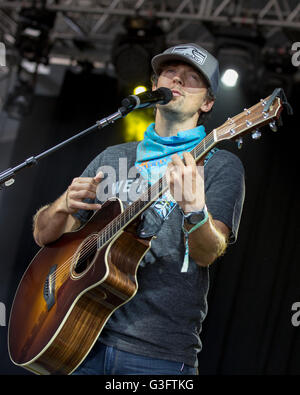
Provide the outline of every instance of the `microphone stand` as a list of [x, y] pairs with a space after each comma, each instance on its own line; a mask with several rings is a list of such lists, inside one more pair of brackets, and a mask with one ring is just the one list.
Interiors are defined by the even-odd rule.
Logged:
[[123, 106], [118, 109], [118, 111], [96, 122], [96, 124], [82, 131], [70, 138], [62, 142], [43, 152], [36, 156], [32, 156], [28, 158], [23, 162], [12, 168], [10, 168], [0, 173], [0, 189], [11, 186], [14, 182], [16, 173], [22, 170], [27, 167], [30, 167], [34, 165], [37, 165], [38, 161], [71, 143], [88, 134], [97, 129], [101, 129], [108, 125], [113, 124], [117, 120], [124, 117], [133, 110], [127, 107]]

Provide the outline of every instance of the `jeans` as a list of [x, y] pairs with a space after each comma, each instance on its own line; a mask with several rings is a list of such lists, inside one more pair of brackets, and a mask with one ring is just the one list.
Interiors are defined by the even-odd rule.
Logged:
[[197, 368], [188, 366], [181, 362], [171, 361], [142, 356], [119, 350], [113, 347], [107, 346], [98, 341], [97, 341], [87, 357], [79, 367], [74, 371], [73, 375], [197, 375]]

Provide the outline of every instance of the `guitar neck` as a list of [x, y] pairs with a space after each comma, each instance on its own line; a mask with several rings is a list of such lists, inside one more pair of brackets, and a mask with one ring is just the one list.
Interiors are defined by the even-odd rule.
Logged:
[[[168, 189], [167, 181], [165, 175], [162, 177], [145, 191], [139, 198], [130, 205], [112, 221], [110, 223], [106, 228], [102, 229], [101, 233], [104, 233], [101, 238], [101, 245], [102, 245], [121, 230], [128, 225], [156, 200]], [[209, 134], [192, 150], [190, 152], [193, 156], [196, 162], [197, 162], [210, 150], [217, 144], [214, 137], [216, 131], [214, 130]]]
[[[250, 108], [233, 117], [228, 119], [225, 123], [208, 134], [194, 149], [190, 151], [196, 162], [203, 158], [217, 143], [223, 140], [239, 139], [244, 135], [259, 127], [269, 124], [273, 128], [274, 121], [279, 118], [282, 108], [281, 98], [277, 97], [273, 99], [272, 105], [265, 109], [266, 104], [270, 96], [256, 104]], [[128, 225], [165, 192], [168, 188], [166, 177], [163, 176], [151, 186], [135, 201], [130, 205], [101, 231], [103, 237], [99, 234], [104, 240], [100, 242], [101, 246], [109, 240], [121, 230]], [[254, 138], [257, 138], [257, 131], [254, 131]]]
[[215, 129], [207, 135], [194, 149], [190, 151], [196, 162], [197, 162], [204, 157], [203, 156], [209, 152], [217, 143], [214, 136], [215, 136], [216, 129]]
[[[165, 175], [164, 175], [141, 195], [141, 197], [134, 202], [125, 210], [123, 214], [125, 215], [125, 211], [131, 212], [129, 213], [128, 218], [132, 216], [135, 217], [141, 214], [144, 209], [148, 207], [151, 203], [158, 199], [168, 188], [167, 181]], [[196, 162], [197, 162], [210, 150], [216, 145], [214, 138], [214, 131], [213, 131], [205, 137], [194, 149], [190, 151]]]

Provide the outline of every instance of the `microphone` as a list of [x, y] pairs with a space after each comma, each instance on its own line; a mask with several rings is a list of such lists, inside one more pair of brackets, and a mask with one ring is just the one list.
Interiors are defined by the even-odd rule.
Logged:
[[122, 100], [122, 106], [129, 110], [152, 107], [157, 104], [167, 104], [172, 100], [173, 96], [172, 92], [169, 88], [162, 87], [154, 91], [149, 91], [143, 92], [137, 95], [131, 95], [126, 98]]

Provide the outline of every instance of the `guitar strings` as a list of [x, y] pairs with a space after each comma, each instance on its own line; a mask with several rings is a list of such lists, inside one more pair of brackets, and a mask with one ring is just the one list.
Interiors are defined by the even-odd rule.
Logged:
[[[69, 273], [70, 264], [77, 255], [81, 259], [85, 259], [90, 255], [94, 253], [95, 247], [97, 250], [98, 243], [101, 238], [105, 240], [103, 245], [118, 233], [121, 223], [120, 219], [125, 218], [124, 226], [136, 213], [136, 206], [142, 202], [142, 197], [148, 197], [150, 191], [150, 196], [159, 194], [159, 187], [165, 180], [165, 175], [161, 179], [152, 186], [138, 199], [129, 206], [121, 213], [116, 217], [99, 232], [94, 235], [84, 246], [81, 251], [77, 251], [72, 255], [49, 276], [52, 280], [52, 277], [62, 274], [67, 270]], [[243, 112], [231, 118], [223, 125], [215, 129], [204, 138], [191, 152], [195, 159], [203, 153], [213, 145], [217, 143], [214, 138], [214, 132], [220, 132], [229, 128], [226, 124], [229, 120], [232, 122], [231, 127], [233, 123], [237, 122], [243, 118], [249, 118], [249, 114], [253, 117], [253, 110], [257, 107], [261, 107], [263, 103], [258, 103], [247, 110], [251, 112], [246, 114]], [[135, 209], [133, 215], [131, 211], [134, 206]], [[235, 126], [236, 131], [241, 125]], [[127, 220], [126, 218], [129, 211], [129, 217]], [[105, 239], [108, 234], [108, 238], [106, 241]], [[137, 211], [141, 210], [140, 206]], [[115, 232], [115, 234], [111, 234], [111, 232]]]
[[[77, 251], [71, 256], [57, 269], [50, 275], [51, 277], [59, 275], [64, 272], [67, 267], [69, 273], [70, 264], [78, 254], [81, 259], [86, 259], [90, 254], [94, 253], [94, 249], [97, 247], [99, 239], [102, 235], [107, 236], [107, 232], [109, 234], [109, 238], [105, 242], [116, 235], [110, 235], [111, 231], [114, 230], [114, 225], [116, 228], [116, 234], [120, 229], [117, 230], [119, 224], [118, 223], [119, 218], [121, 215], [126, 216], [127, 212], [131, 210], [133, 205], [135, 205], [141, 202], [141, 198], [131, 204], [124, 212], [120, 214], [116, 217], [104, 228], [97, 235], [95, 234], [96, 239], [93, 239], [85, 244], [83, 250]], [[203, 153], [203, 148], [207, 143], [209, 150], [212, 144], [216, 143], [212, 131], [207, 137], [198, 144], [191, 152], [196, 157]], [[143, 195], [149, 195], [149, 190], [154, 189], [150, 194], [160, 192], [155, 190], [159, 185], [160, 180], [145, 192]], [[218, 128], [218, 130], [226, 129], [226, 125]], [[128, 219], [131, 219], [131, 214]], [[165, 175], [161, 178], [164, 179]], [[96, 236], [100, 234], [100, 237]]]
[[[77, 251], [72, 255], [49, 276], [51, 279], [55, 276], [56, 277], [62, 274], [70, 269], [70, 264], [78, 255], [81, 260], [86, 259], [90, 255], [94, 253], [100, 239], [104, 240], [104, 244], [118, 232], [120, 227], [121, 222], [119, 217], [126, 217], [129, 211], [129, 217], [124, 224], [133, 217], [136, 213], [136, 206], [145, 201], [142, 198], [144, 194], [144, 197], [151, 196], [159, 194], [159, 186], [166, 183], [165, 175], [160, 180], [147, 190], [138, 200], [134, 202], [125, 210], [116, 217], [108, 224], [98, 233], [91, 237], [91, 240], [84, 244], [84, 246], [81, 250]], [[212, 132], [207, 137], [198, 144], [191, 152], [196, 159], [199, 154], [203, 153], [203, 147], [206, 145], [211, 146], [215, 141]], [[114, 235], [110, 235], [112, 231], [116, 231]], [[106, 239], [107, 235], [109, 236], [107, 241]], [[134, 206], [134, 210], [132, 210], [132, 206]], [[138, 207], [138, 211], [142, 208]], [[133, 211], [133, 215], [130, 211]]]
[[[60, 274], [65, 271], [66, 267], [69, 271], [69, 265], [72, 260], [78, 255], [79, 255], [81, 259], [86, 259], [90, 253], [94, 253], [95, 247], [97, 247], [99, 240], [101, 240], [101, 244], [105, 244], [111, 238], [120, 230], [120, 224], [122, 227], [122, 219], [120, 222], [120, 218], [125, 217], [124, 225], [136, 214], [137, 208], [136, 206], [139, 205], [138, 210], [140, 210], [141, 202], [143, 206], [144, 205], [151, 203], [146, 200], [142, 201], [141, 198], [135, 202], [131, 205], [125, 210], [116, 217], [108, 224], [98, 233], [93, 236], [84, 246], [80, 251], [76, 251], [72, 256], [50, 275], [52, 277]], [[159, 184], [154, 187], [159, 188]], [[148, 190], [146, 194], [149, 194]], [[115, 234], [112, 234], [113, 231]]]
[[[72, 255], [49, 276], [51, 279], [60, 275], [67, 271], [69, 272], [70, 267], [70, 263], [78, 256], [82, 259], [86, 259], [87, 257], [95, 252], [95, 247], [97, 247], [99, 239], [104, 238], [104, 244], [117, 233], [120, 224], [119, 217], [128, 215], [128, 211], [132, 211], [132, 207], [144, 202], [141, 197], [136, 201], [129, 205], [125, 211], [117, 216], [98, 233], [91, 237], [91, 240], [84, 244], [84, 248], [81, 250], [76, 252]], [[156, 195], [159, 191], [159, 184], [161, 184], [165, 181], [165, 176], [164, 176], [143, 194], [145, 198], [149, 193], [153, 196], [152, 194]], [[203, 147], [205, 144], [204, 140], [190, 152], [197, 156], [203, 152]], [[211, 132], [205, 139], [208, 146], [215, 142], [214, 138]], [[114, 228], [116, 228], [116, 233], [113, 235], [111, 235], [111, 231], [115, 231]], [[131, 216], [132, 218], [132, 213], [129, 213], [129, 220]], [[136, 215], [136, 206], [134, 212]], [[108, 234], [108, 240], [105, 240]], [[138, 208], [140, 211], [141, 207]]]

